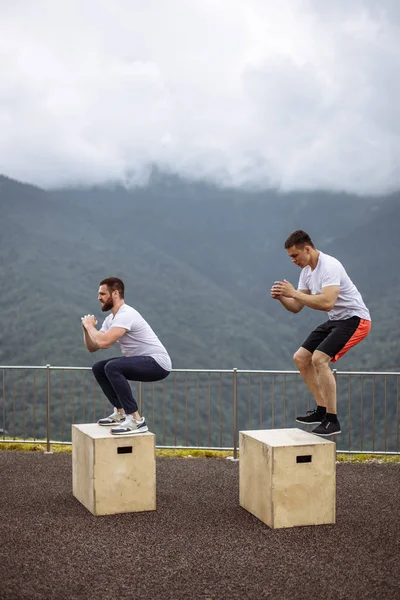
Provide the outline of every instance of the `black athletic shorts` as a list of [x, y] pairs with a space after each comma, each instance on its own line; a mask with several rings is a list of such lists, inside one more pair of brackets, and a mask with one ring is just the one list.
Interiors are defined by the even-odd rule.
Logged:
[[371, 328], [371, 321], [365, 320], [355, 316], [350, 318], [341, 320], [329, 320], [317, 327], [308, 337], [301, 346], [312, 353], [316, 350], [323, 352], [331, 357], [331, 361], [335, 362], [345, 354], [349, 349], [363, 340], [368, 334]]

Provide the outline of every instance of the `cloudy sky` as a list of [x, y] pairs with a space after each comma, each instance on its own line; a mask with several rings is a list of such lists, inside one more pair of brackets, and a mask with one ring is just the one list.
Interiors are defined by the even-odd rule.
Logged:
[[400, 0], [181, 0], [0, 0], [0, 173], [47, 187], [119, 180], [135, 184], [145, 182], [151, 165], [189, 177], [210, 179], [222, 185], [272, 187], [284, 190], [320, 188], [379, 194], [400, 188]]

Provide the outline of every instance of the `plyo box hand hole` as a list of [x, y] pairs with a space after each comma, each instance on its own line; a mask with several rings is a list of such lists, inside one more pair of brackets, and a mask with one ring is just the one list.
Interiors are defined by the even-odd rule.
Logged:
[[296, 462], [299, 463], [311, 463], [312, 461], [312, 456], [310, 455], [301, 455], [296, 457]]
[[129, 446], [125, 447], [121, 447], [117, 448], [117, 454], [132, 454], [132, 446]]

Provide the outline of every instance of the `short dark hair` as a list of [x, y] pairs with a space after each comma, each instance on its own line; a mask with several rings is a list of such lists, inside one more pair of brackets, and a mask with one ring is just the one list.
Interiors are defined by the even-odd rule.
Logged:
[[289, 249], [293, 246], [303, 249], [307, 245], [315, 249], [315, 247], [309, 235], [305, 231], [301, 230], [296, 230], [289, 236], [285, 242], [285, 249]]
[[106, 285], [108, 289], [109, 292], [111, 293], [116, 290], [119, 292], [120, 298], [124, 299], [124, 294], [125, 288], [124, 284], [122, 280], [116, 277], [109, 277], [102, 280], [99, 285]]

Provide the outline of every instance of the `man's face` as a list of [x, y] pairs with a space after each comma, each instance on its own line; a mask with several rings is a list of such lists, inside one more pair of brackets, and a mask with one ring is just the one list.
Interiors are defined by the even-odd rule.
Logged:
[[309, 264], [310, 258], [311, 246], [304, 246], [304, 248], [300, 248], [296, 246], [293, 246], [287, 249], [288, 256], [291, 258], [292, 262], [301, 268], [303, 268]]
[[101, 310], [104, 312], [108, 311], [112, 309], [114, 305], [114, 301], [112, 295], [108, 289], [106, 285], [103, 285], [99, 287], [98, 295], [98, 299], [100, 302], [101, 306]]

